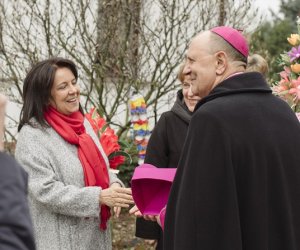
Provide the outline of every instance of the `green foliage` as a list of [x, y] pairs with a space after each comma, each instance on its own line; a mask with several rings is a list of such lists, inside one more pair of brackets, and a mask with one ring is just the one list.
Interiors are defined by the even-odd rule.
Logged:
[[281, 0], [280, 13], [282, 17], [276, 16], [273, 12], [273, 21], [266, 22], [259, 26], [256, 31], [252, 34], [250, 44], [250, 53], [252, 54], [256, 53], [262, 55], [267, 61], [269, 65], [269, 72], [268, 76], [269, 82], [274, 83], [280, 79], [278, 73], [283, 70], [279, 62], [281, 61], [280, 54], [284, 53], [290, 49], [290, 47], [287, 41], [288, 36], [293, 33], [297, 33], [297, 28], [295, 23], [297, 14], [299, 16], [300, 4], [300, 0], [293, 0], [285, 1]]
[[291, 20], [291, 21], [295, 21], [297, 16], [299, 16], [300, 12], [300, 0], [291, 0], [287, 1], [281, 0], [280, 12], [284, 15], [284, 17]]
[[272, 79], [274, 81], [279, 80], [278, 72], [282, 71], [282, 67], [278, 63], [279, 58], [281, 53], [288, 50], [290, 47], [286, 39], [291, 33], [295, 32], [296, 28], [294, 24], [288, 19], [284, 20], [278, 20], [272, 23], [267, 22], [260, 26], [258, 30], [254, 32], [251, 38], [250, 47], [250, 53], [252, 54], [256, 53], [262, 55], [267, 61], [269, 66], [269, 70], [268, 79]]
[[[127, 139], [127, 143], [126, 141], [127, 147], [126, 151], [131, 157], [130, 159], [126, 157], [126, 162], [125, 160], [124, 164], [120, 165], [118, 169], [119, 171], [118, 176], [127, 187], [131, 186], [130, 185], [130, 183], [133, 173], [134, 169], [138, 166], [138, 154], [137, 147], [133, 140], [129, 139]], [[122, 141], [123, 141], [124, 144], [124, 138]]]

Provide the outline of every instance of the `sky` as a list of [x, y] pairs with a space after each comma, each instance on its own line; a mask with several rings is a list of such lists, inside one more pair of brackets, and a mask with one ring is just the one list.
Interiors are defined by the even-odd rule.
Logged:
[[279, 10], [280, 2], [280, 0], [255, 0], [255, 4], [263, 14], [266, 14], [266, 18], [270, 18], [271, 16], [271, 15], [268, 10], [270, 9], [274, 11], [276, 14]]
[[271, 8], [276, 10], [276, 9], [278, 10], [280, 4], [280, 0], [256, 0], [256, 4], [261, 7], [265, 9]]

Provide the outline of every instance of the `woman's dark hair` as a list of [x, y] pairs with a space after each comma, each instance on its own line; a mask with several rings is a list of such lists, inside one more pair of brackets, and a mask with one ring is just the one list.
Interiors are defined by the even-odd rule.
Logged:
[[[23, 105], [20, 116], [20, 123], [18, 127], [19, 132], [24, 124], [30, 124], [30, 119], [34, 117], [39, 124], [45, 127], [48, 126], [44, 118], [43, 114], [49, 104], [49, 100], [51, 96], [51, 90], [54, 82], [55, 74], [58, 68], [67, 68], [71, 70], [77, 81], [78, 77], [78, 74], [76, 66], [71, 60], [63, 58], [55, 57], [57, 58], [52, 58], [39, 62], [31, 68], [24, 81], [22, 99], [23, 97]], [[81, 106], [79, 110], [83, 113]]]

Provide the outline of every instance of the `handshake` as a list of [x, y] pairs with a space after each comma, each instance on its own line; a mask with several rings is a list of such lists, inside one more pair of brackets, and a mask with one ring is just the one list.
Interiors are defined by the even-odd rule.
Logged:
[[139, 210], [136, 205], [130, 209], [129, 212], [131, 214], [135, 215], [137, 217], [142, 217], [146, 220], [156, 221], [162, 228], [163, 230], [164, 228], [164, 223], [166, 210], [166, 206], [162, 209], [158, 215], [143, 215]]
[[[101, 191], [99, 199], [100, 203], [101, 204], [106, 205], [110, 207], [113, 207], [114, 213], [116, 217], [119, 217], [121, 210], [122, 206], [123, 208], [127, 208], [132, 204], [134, 204], [134, 200], [133, 200], [131, 188], [127, 188], [121, 187], [119, 183], [113, 183], [110, 187]], [[163, 208], [159, 214], [160, 215], [142, 215], [142, 214], [136, 205], [134, 205], [129, 211], [129, 213], [134, 215], [137, 217], [144, 217], [144, 219], [153, 221], [157, 221], [159, 225], [163, 228], [164, 224], [164, 219], [166, 207]]]
[[105, 205], [109, 207], [113, 207], [114, 213], [116, 217], [119, 217], [121, 210], [121, 208], [127, 208], [132, 204], [134, 204], [134, 201], [133, 201], [131, 188], [127, 188], [121, 187], [121, 184], [120, 184], [116, 182], [116, 183], [111, 184], [109, 188], [101, 190], [99, 200], [100, 204]]

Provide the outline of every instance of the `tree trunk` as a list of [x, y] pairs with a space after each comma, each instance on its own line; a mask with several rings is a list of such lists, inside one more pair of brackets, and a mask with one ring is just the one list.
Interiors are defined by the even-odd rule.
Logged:
[[128, 71], [129, 70], [137, 76], [138, 70], [138, 57], [140, 22], [141, 0], [98, 0], [97, 36], [97, 51], [95, 59], [95, 62], [105, 66], [106, 71], [102, 72], [104, 79], [111, 78], [118, 78], [124, 76], [124, 72], [123, 72], [125, 65]]
[[225, 0], [220, 0], [219, 5], [219, 16], [218, 25], [220, 26], [224, 26], [225, 24], [226, 13], [225, 8]]

